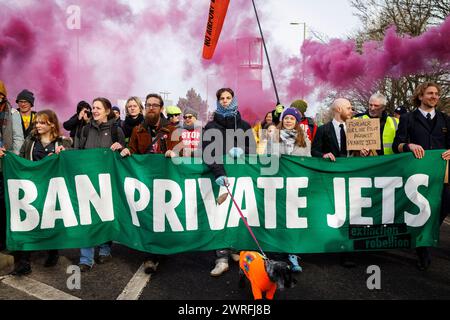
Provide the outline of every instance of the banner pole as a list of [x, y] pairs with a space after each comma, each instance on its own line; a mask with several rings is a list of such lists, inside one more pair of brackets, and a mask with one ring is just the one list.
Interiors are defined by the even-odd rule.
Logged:
[[254, 0], [252, 0], [253, 5], [257, 21], [262, 40], [265, 52], [265, 54], [267, 59], [273, 85], [276, 97], [277, 103], [278, 106], [280, 103], [280, 101], [276, 85], [273, 72], [270, 61], [267, 49], [266, 44], [261, 26], [256, 7]]

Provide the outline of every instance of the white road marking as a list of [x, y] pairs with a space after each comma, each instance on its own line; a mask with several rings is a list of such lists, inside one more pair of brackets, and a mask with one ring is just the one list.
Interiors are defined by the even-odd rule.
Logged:
[[122, 292], [117, 298], [117, 300], [138, 300], [143, 290], [149, 281], [151, 277], [151, 275], [144, 273], [144, 264], [142, 264]]
[[29, 295], [37, 298], [41, 300], [82, 300], [79, 298], [71, 295], [50, 286], [28, 277], [4, 276], [0, 281], [0, 282], [23, 292]]

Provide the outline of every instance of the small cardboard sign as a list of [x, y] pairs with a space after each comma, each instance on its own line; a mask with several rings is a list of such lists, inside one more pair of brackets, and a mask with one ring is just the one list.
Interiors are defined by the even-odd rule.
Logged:
[[346, 124], [347, 130], [346, 134], [347, 146], [347, 150], [352, 151], [358, 151], [363, 149], [372, 150], [381, 150], [380, 123], [380, 119], [352, 119], [347, 121]]

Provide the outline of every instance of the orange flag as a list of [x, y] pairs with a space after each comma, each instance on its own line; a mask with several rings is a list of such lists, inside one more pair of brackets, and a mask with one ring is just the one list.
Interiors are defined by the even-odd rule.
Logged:
[[210, 8], [208, 18], [204, 44], [203, 49], [203, 58], [208, 60], [212, 58], [219, 39], [222, 28], [226, 15], [229, 3], [229, 0], [211, 0]]

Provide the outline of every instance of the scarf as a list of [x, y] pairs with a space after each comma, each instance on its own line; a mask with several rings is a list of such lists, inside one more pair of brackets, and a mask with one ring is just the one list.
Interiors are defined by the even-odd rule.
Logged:
[[291, 155], [294, 149], [295, 144], [297, 137], [297, 131], [295, 130], [290, 130], [282, 129], [280, 132], [280, 138], [284, 144], [285, 146], [286, 153], [289, 155]]
[[237, 115], [238, 109], [238, 103], [236, 97], [234, 97], [230, 105], [226, 108], [221, 105], [219, 101], [217, 101], [217, 108], [216, 113], [224, 117], [224, 118], [229, 117], [233, 117]]
[[137, 118], [134, 119], [130, 116], [126, 116], [125, 120], [124, 120], [127, 125], [131, 127], [134, 127], [138, 125], [143, 122], [144, 118], [145, 117], [141, 114], [139, 114]]

